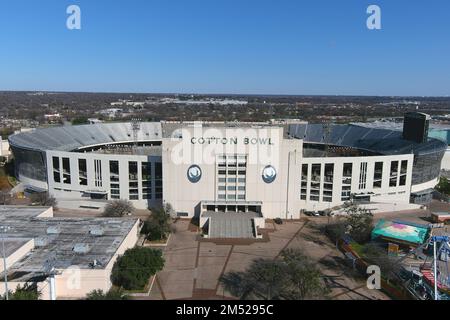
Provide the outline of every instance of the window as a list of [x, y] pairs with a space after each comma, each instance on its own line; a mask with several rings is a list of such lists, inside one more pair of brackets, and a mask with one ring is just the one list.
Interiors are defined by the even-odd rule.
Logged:
[[155, 179], [157, 180], [161, 180], [162, 178], [162, 163], [160, 162], [156, 162], [155, 165]]
[[376, 162], [375, 165], [374, 176], [373, 187], [374, 189], [381, 188], [382, 186], [383, 167], [383, 162]]
[[312, 167], [312, 172], [311, 181], [318, 182], [320, 182], [321, 178], [321, 164], [313, 164]]
[[87, 172], [87, 163], [86, 159], [78, 159], [79, 177], [79, 184], [83, 186], [87, 186], [88, 185]]
[[301, 186], [300, 199], [303, 200], [307, 200], [307, 191], [308, 173], [308, 164], [304, 164], [302, 165], [301, 180]]
[[155, 164], [154, 162], [155, 168], [155, 198], [158, 199], [162, 199], [163, 190], [162, 185], [163, 185], [162, 176], [162, 163], [160, 162], [156, 162]]
[[115, 182], [119, 182], [119, 161], [110, 161], [110, 181]]
[[142, 162], [141, 166], [142, 184], [142, 198], [147, 200], [152, 198], [152, 189], [150, 180], [152, 179], [152, 163], [150, 162]]
[[138, 171], [137, 165], [138, 167], [137, 162], [133, 161], [128, 163], [129, 171], [129, 180], [132, 181], [136, 181], [138, 180], [137, 169]]
[[130, 182], [129, 185], [130, 188], [138, 188], [138, 182]]
[[368, 166], [367, 162], [362, 162], [360, 166], [360, 172], [359, 185], [359, 189], [362, 190], [366, 189], [367, 175], [367, 166]]
[[407, 175], [408, 161], [406, 160], [405, 160], [401, 161], [400, 179], [399, 184], [401, 186], [405, 186], [406, 184]]
[[70, 159], [68, 158], [63, 158], [63, 183], [66, 184], [71, 184], [71, 176], [70, 163]]
[[397, 187], [398, 175], [399, 161], [393, 161], [391, 162], [390, 175], [390, 181], [389, 186], [392, 187]]
[[110, 176], [110, 182], [111, 182], [110, 186], [111, 192], [111, 199], [116, 199], [114, 200], [120, 199], [120, 184], [118, 183], [120, 178], [119, 171], [119, 161], [111, 161], [109, 162]]
[[138, 182], [138, 163], [135, 161], [130, 161], [129, 163], [128, 161], [129, 181], [129, 199], [132, 200], [138, 200], [139, 198], [139, 194], [138, 187], [139, 189]]
[[[221, 155], [216, 158], [216, 170], [218, 178], [218, 185], [217, 183], [218, 192], [217, 192], [219, 200], [236, 200], [236, 191], [239, 190], [242, 192], [238, 195], [238, 199], [245, 200], [245, 187], [240, 184], [245, 184], [246, 180], [246, 170], [247, 160], [246, 156], [226, 155]], [[222, 197], [223, 195], [225, 199]]]
[[149, 162], [142, 162], [141, 167], [141, 172], [142, 170], [141, 176], [142, 174], [142, 180], [145, 181], [151, 180], [151, 163]]
[[352, 163], [344, 163], [343, 168], [343, 177], [350, 178], [352, 177], [352, 173], [353, 165]]
[[53, 166], [53, 172], [54, 182], [59, 183], [61, 182], [61, 177], [60, 166], [59, 157], [54, 157], [52, 158]]
[[407, 160], [403, 160], [401, 163], [401, 174], [406, 174], [407, 172], [408, 162]]
[[98, 187], [102, 187], [103, 183], [102, 182], [102, 165], [101, 160], [94, 160], [94, 164], [95, 182], [95, 186]]

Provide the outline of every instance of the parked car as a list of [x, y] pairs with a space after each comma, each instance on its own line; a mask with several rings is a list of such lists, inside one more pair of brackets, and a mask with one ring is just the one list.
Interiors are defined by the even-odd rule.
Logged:
[[319, 213], [315, 211], [307, 211], [304, 213], [308, 216], [319, 216]]

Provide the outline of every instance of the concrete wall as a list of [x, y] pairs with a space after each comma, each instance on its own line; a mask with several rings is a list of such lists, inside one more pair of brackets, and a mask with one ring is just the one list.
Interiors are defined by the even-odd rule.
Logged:
[[[138, 163], [138, 200], [130, 200], [137, 209], [144, 209], [161, 205], [162, 199], [156, 199], [155, 190], [156, 190], [155, 181], [152, 181], [152, 195], [151, 199], [143, 199], [143, 190], [142, 171], [141, 166], [142, 162], [152, 162], [152, 177], [155, 177], [155, 162], [161, 162], [161, 157], [157, 156], [117, 155], [89, 153], [80, 153], [53, 151], [47, 151], [47, 168], [49, 192], [58, 199], [63, 200], [82, 200], [87, 201], [91, 200], [90, 195], [86, 192], [101, 192], [106, 194], [108, 200], [112, 200], [111, 191], [111, 183], [120, 185], [120, 199], [130, 199], [129, 186], [129, 162], [133, 161]], [[87, 185], [80, 185], [80, 179], [78, 159], [85, 159], [87, 166]], [[62, 158], [69, 158], [70, 164], [70, 175], [71, 179], [70, 184], [63, 182], [62, 172], [63, 166]], [[119, 182], [112, 182], [110, 178], [110, 161], [119, 161]], [[61, 182], [55, 182], [53, 168], [53, 157], [58, 157], [61, 174]], [[96, 185], [94, 160], [101, 160], [101, 186]]]
[[2, 140], [2, 138], [0, 135], [0, 156], [8, 157], [12, 154], [11, 153], [9, 149], [10, 148], [8, 140]]
[[446, 152], [442, 161], [442, 165], [441, 168], [445, 170], [449, 170], [450, 172], [450, 148], [448, 148]]
[[[268, 129], [215, 129], [211, 131], [209, 127], [198, 133], [196, 128], [187, 128], [182, 139], [163, 139], [163, 167], [164, 185], [163, 190], [164, 202], [171, 203], [177, 213], [192, 217], [200, 214], [200, 201], [219, 201], [218, 194], [217, 157], [223, 155], [234, 155], [247, 156], [245, 191], [245, 200], [239, 200], [248, 202], [263, 201], [262, 211], [265, 218], [298, 218], [300, 214], [300, 207], [296, 197], [299, 193], [299, 167], [302, 156], [302, 140], [295, 139], [289, 140], [283, 138], [283, 128], [272, 127]], [[199, 137], [213, 137], [221, 137], [236, 138], [237, 143], [198, 145]], [[187, 173], [190, 165], [198, 165], [202, 171], [201, 180], [195, 183], [188, 180]], [[270, 164], [277, 170], [276, 179], [271, 183], [265, 183], [262, 177], [263, 169]], [[252, 145], [244, 142], [247, 137], [251, 140], [261, 138], [261, 144], [256, 143]], [[270, 145], [261, 137], [271, 137]]]
[[[341, 205], [346, 201], [342, 199], [343, 173], [344, 163], [352, 163], [351, 189], [350, 194], [365, 194], [371, 196], [371, 201], [393, 203], [409, 203], [411, 191], [427, 189], [431, 183], [419, 186], [411, 186], [412, 180], [413, 154], [389, 156], [303, 158], [302, 152], [303, 142], [298, 139], [284, 139], [281, 130], [272, 141], [275, 147], [272, 151], [278, 153], [268, 161], [248, 161], [256, 153], [247, 146], [237, 150], [228, 150], [228, 145], [224, 148], [218, 148], [214, 145], [198, 146], [195, 142], [199, 141], [199, 136], [203, 137], [212, 135], [208, 129], [186, 128], [181, 137], [168, 139], [163, 139], [163, 151], [164, 201], [172, 204], [176, 212], [185, 214], [190, 217], [199, 214], [199, 202], [204, 201], [220, 201], [217, 196], [218, 184], [217, 173], [218, 169], [217, 156], [223, 154], [247, 155], [246, 181], [245, 186], [246, 190], [245, 201], [262, 201], [262, 212], [265, 218], [298, 219], [303, 210], [322, 210]], [[399, 178], [401, 171], [401, 161], [407, 161], [406, 180], [405, 185], [400, 185], [400, 177], [395, 186], [390, 186], [391, 162], [398, 161], [398, 169], [396, 173]], [[311, 198], [311, 175], [312, 165], [320, 165], [322, 172], [318, 199]], [[324, 196], [325, 177], [324, 173], [326, 164], [334, 164], [331, 201], [325, 201]], [[273, 183], [265, 183], [262, 178], [263, 168], [271, 163], [276, 169], [278, 175]], [[192, 165], [199, 165], [202, 171], [202, 179], [194, 184], [187, 177], [188, 168]], [[301, 198], [302, 164], [307, 164], [309, 169], [307, 180], [307, 192], [306, 199]], [[382, 183], [381, 187], [374, 187], [375, 163], [383, 163]], [[361, 163], [367, 163], [367, 168], [364, 186], [360, 186]], [[229, 136], [226, 129], [216, 129], [215, 134], [220, 137]], [[249, 134], [245, 131], [235, 133], [238, 142]], [[210, 155], [213, 161], [204, 161], [202, 154]], [[256, 136], [260, 133], [257, 129]]]
[[53, 207], [51, 207], [47, 208], [48, 209], [41, 211], [43, 212], [36, 217], [38, 218], [49, 218], [53, 217]]
[[[299, 200], [301, 206], [306, 210], [324, 210], [345, 203], [341, 200], [343, 181], [343, 171], [344, 163], [352, 163], [351, 194], [365, 193], [366, 194], [372, 193], [371, 197], [371, 201], [377, 202], [400, 203], [409, 203], [411, 190], [413, 159], [413, 154], [410, 155], [382, 156], [360, 157], [303, 158], [303, 163], [309, 165], [307, 185], [307, 195], [306, 200]], [[311, 194], [311, 169], [313, 164], [317, 164], [321, 165], [322, 174], [321, 181], [320, 194], [319, 198], [322, 199], [324, 190], [324, 178], [323, 174], [325, 164], [334, 164], [333, 187], [332, 202], [316, 201], [312, 201], [310, 196]], [[397, 184], [394, 188], [389, 186], [390, 174], [390, 166], [392, 161], [397, 161], [401, 162], [403, 160], [408, 160], [406, 184], [403, 186], [399, 186], [399, 179], [397, 179]], [[382, 183], [381, 188], [375, 188], [374, 183], [375, 162], [383, 162]], [[361, 169], [361, 163], [367, 163], [366, 187], [361, 189], [359, 185]]]
[[[6, 267], [9, 268], [15, 263], [21, 259], [28, 253], [32, 250], [34, 249], [34, 241], [35, 240], [31, 239], [28, 241], [6, 258]], [[1, 260], [0, 263], [0, 273], [4, 272], [4, 267], [3, 260]], [[3, 277], [1, 280], [3, 281]]]

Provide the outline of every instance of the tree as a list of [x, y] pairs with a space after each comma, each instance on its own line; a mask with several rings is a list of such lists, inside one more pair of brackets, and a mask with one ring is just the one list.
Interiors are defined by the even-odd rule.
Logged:
[[371, 264], [379, 266], [381, 272], [381, 276], [388, 281], [390, 281], [398, 278], [398, 275], [403, 267], [398, 263], [398, 259], [394, 257], [388, 256], [387, 251], [380, 248], [377, 244], [369, 243], [364, 245], [362, 249], [364, 256]]
[[[37, 290], [37, 286], [33, 284], [26, 284], [23, 286], [18, 286], [14, 292], [10, 291], [9, 290], [9, 294], [8, 298], [11, 300], [39, 300], [41, 293]], [[6, 296], [0, 296], [0, 300], [4, 300]]]
[[338, 245], [338, 241], [343, 238], [346, 233], [347, 233], [348, 227], [346, 222], [341, 219], [339, 219], [339, 220], [326, 226], [325, 232], [330, 239], [336, 243], [336, 247]]
[[284, 290], [283, 294], [287, 300], [301, 300], [319, 298], [326, 296], [328, 289], [325, 285], [322, 279], [322, 275], [315, 263], [310, 260], [303, 252], [297, 249], [288, 249], [283, 251], [281, 255], [287, 267], [286, 268], [287, 275], [290, 281], [288, 286]]
[[170, 218], [167, 207], [163, 209], [159, 208], [153, 209], [151, 217], [146, 221], [145, 220], [144, 225], [140, 233], [146, 235], [146, 239], [152, 241], [158, 240], [162, 240], [167, 238], [167, 234], [170, 233], [170, 224], [169, 222]]
[[111, 288], [108, 292], [104, 293], [103, 290], [94, 290], [87, 294], [86, 300], [129, 300], [130, 298], [125, 292], [122, 288], [114, 289], [116, 288]]
[[252, 295], [254, 291], [254, 279], [249, 278], [246, 272], [228, 272], [219, 278], [220, 283], [223, 285], [224, 289], [231, 293], [233, 296], [237, 297], [242, 300], [248, 300]]
[[80, 118], [76, 118], [71, 121], [72, 125], [80, 125], [87, 124], [89, 123], [87, 118], [85, 117], [78, 117]]
[[134, 211], [134, 207], [132, 203], [130, 201], [126, 200], [116, 200], [108, 203], [105, 207], [103, 214], [104, 217], [122, 217], [126, 215], [131, 215]]
[[141, 234], [145, 235], [146, 240], [153, 241], [162, 240], [166, 238], [167, 231], [161, 227], [161, 225], [157, 223], [157, 221], [156, 221], [152, 219], [146, 221], [145, 220], [143, 228], [141, 230]]
[[6, 191], [0, 190], [0, 205], [7, 205], [7, 201], [9, 197], [9, 193]]
[[56, 208], [57, 204], [57, 202], [55, 198], [47, 192], [35, 192], [37, 193], [32, 193], [30, 197], [32, 203], [36, 204], [40, 206], [51, 207], [49, 206]]
[[135, 247], [137, 248], [130, 249], [125, 252], [123, 256], [119, 257], [112, 269], [111, 280], [113, 284], [119, 287], [122, 287], [127, 290], [142, 290], [146, 285], [150, 277], [160, 271], [164, 266], [164, 259], [161, 250], [157, 250], [141, 247]]
[[279, 299], [283, 288], [286, 284], [285, 267], [281, 261], [276, 261], [265, 259], [256, 259], [245, 272], [231, 272], [222, 276], [220, 281], [226, 290], [241, 299], [247, 299], [252, 298], [257, 299], [268, 300]]
[[436, 188], [438, 192], [448, 195], [450, 195], [450, 182], [447, 178], [443, 177], [441, 177], [438, 185]]
[[359, 243], [364, 243], [370, 240], [373, 227], [373, 215], [366, 209], [362, 208], [352, 205], [347, 210], [348, 217], [347, 217], [346, 221], [348, 232], [352, 239]]
[[286, 250], [281, 253], [282, 260], [275, 260], [261, 259], [255, 260], [245, 272], [230, 272], [222, 276], [220, 280], [225, 289], [233, 295], [242, 299], [261, 299], [265, 300], [280, 299], [299, 300], [316, 298], [326, 296], [328, 291], [322, 279], [322, 275], [313, 262], [299, 250]]

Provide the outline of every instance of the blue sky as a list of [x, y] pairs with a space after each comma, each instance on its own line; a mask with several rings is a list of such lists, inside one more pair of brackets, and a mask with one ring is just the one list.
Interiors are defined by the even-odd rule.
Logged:
[[[127, 0], [0, 0], [0, 90], [100, 91], [109, 92], [148, 92], [270, 94], [429, 95], [450, 96], [450, 0], [415, 1], [399, 0], [308, 0]], [[366, 9], [371, 4], [380, 5], [382, 12], [382, 30], [372, 32], [366, 28]], [[82, 30], [69, 31], [66, 27], [66, 8], [72, 4], [80, 5], [82, 15]]]

